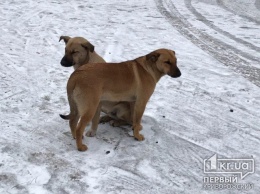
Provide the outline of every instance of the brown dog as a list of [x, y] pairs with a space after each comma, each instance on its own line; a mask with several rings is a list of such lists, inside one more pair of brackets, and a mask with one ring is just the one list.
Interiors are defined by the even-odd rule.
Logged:
[[120, 63], [103, 63], [83, 65], [73, 72], [68, 81], [67, 86], [67, 92], [70, 109], [70, 125], [73, 136], [76, 137], [77, 148], [79, 151], [83, 151], [87, 150], [87, 146], [81, 143], [84, 130], [87, 124], [92, 120], [92, 124], [91, 129], [87, 132], [86, 136], [95, 136], [99, 120], [102, 103], [108, 101], [116, 102], [121, 101], [125, 101], [134, 102], [132, 113], [133, 113], [133, 122], [134, 138], [140, 141], [144, 140], [144, 136], [138, 132], [142, 129], [141, 123], [141, 119], [147, 103], [155, 88], [156, 84], [162, 76], [167, 75], [176, 78], [182, 75], [177, 65], [177, 60], [175, 56], [175, 52], [167, 49], [159, 49], [137, 59]]
[[69, 67], [73, 66], [75, 70], [76, 69], [80, 66], [84, 64], [91, 63], [105, 63], [105, 60], [94, 51], [94, 47], [89, 41], [82, 37], [76, 37], [72, 38], [68, 36], [61, 36], [59, 41], [64, 40], [66, 46], [65, 50], [65, 54], [61, 61], [61, 65], [65, 67]]
[[[94, 46], [86, 39], [82, 37], [76, 37], [72, 38], [68, 36], [61, 36], [59, 41], [64, 40], [66, 46], [65, 50], [65, 54], [61, 61], [61, 65], [65, 67], [69, 67], [73, 66], [75, 70], [76, 69], [81, 66], [85, 64], [92, 63], [106, 63], [105, 60], [94, 51]], [[130, 102], [104, 102], [101, 109], [102, 111], [108, 115], [102, 117], [99, 122], [107, 122], [112, 120], [112, 126], [118, 126], [126, 124], [132, 124], [130, 109]], [[59, 115], [64, 119], [68, 120], [70, 116], [66, 115]]]

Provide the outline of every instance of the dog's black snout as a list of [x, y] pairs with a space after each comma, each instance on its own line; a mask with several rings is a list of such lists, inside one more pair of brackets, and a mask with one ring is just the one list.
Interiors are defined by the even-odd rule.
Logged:
[[73, 66], [73, 62], [70, 60], [68, 60], [66, 56], [64, 56], [61, 61], [60, 64], [65, 67], [69, 67]]
[[178, 71], [176, 77], [180, 77], [181, 76], [181, 72], [178, 68]]
[[179, 68], [176, 68], [170, 76], [174, 78], [177, 78], [181, 76], [181, 70], [180, 72]]

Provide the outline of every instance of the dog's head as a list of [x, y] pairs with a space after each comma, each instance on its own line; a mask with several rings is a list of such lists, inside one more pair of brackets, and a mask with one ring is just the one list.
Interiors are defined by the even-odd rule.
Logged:
[[158, 69], [158, 71], [164, 75], [166, 74], [174, 78], [180, 77], [181, 75], [181, 73], [178, 67], [177, 66], [177, 59], [174, 51], [166, 49], [160, 49], [152, 52], [147, 55], [146, 54], [146, 59], [150, 64], [151, 62], [153, 66]]
[[89, 52], [94, 52], [94, 47], [89, 41], [82, 37], [77, 37], [71, 38], [68, 36], [61, 36], [59, 41], [64, 40], [64, 41], [66, 45], [65, 50], [65, 54], [60, 63], [62, 66], [67, 67], [76, 66], [80, 66], [87, 63], [89, 60]]

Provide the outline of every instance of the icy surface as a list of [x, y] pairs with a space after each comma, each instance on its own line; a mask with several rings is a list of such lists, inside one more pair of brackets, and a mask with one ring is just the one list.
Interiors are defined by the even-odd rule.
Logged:
[[[0, 111], [1, 130], [0, 137], [0, 193], [35, 193], [39, 194], [56, 193], [163, 193], [210, 193], [203, 189], [203, 160], [215, 154], [223, 158], [255, 158], [255, 173], [248, 176], [240, 183], [253, 183], [255, 188], [243, 193], [260, 193], [260, 97], [259, 14], [259, 1], [227, 0], [154, 0], [136, 0], [84, 1], [80, 0], [64, 1], [22, 0], [18, 1], [0, 0], [0, 18], [1, 32], [0, 57], [1, 61], [0, 72]], [[58, 41], [60, 35], [82, 36], [88, 39], [95, 47], [96, 51], [108, 61], [117, 62], [136, 58], [158, 48], [168, 48], [176, 51], [182, 76], [176, 80], [165, 76], [159, 82], [147, 106], [143, 119], [143, 129], [141, 133], [147, 138], [142, 142], [134, 141], [130, 127], [114, 128], [107, 124], [99, 125], [96, 137], [83, 139], [90, 149], [86, 152], [77, 152], [75, 142], [71, 136], [68, 122], [59, 118], [58, 114], [68, 112], [66, 89], [67, 80], [73, 69], [61, 67], [59, 63], [64, 53], [64, 43]], [[222, 190], [221, 193], [237, 193], [241, 191]]]

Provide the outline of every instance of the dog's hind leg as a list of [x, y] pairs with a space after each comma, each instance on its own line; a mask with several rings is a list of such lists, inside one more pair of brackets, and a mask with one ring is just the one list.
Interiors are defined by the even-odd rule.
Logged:
[[86, 136], [91, 137], [95, 136], [96, 134], [97, 128], [99, 123], [101, 108], [101, 104], [99, 104], [97, 108], [94, 116], [92, 120], [92, 125], [90, 130], [88, 132], [87, 130]]
[[80, 115], [76, 114], [74, 115], [70, 118], [69, 123], [72, 135], [75, 140], [76, 138], [76, 130], [77, 124], [79, 120], [79, 116]]
[[86, 151], [88, 149], [87, 146], [82, 143], [82, 138], [85, 128], [87, 125], [91, 120], [93, 116], [91, 112], [89, 111], [87, 112], [81, 117], [80, 116], [80, 121], [78, 123], [76, 130], [76, 139], [77, 149], [80, 151]]
[[[82, 137], [85, 129], [88, 123], [93, 119], [92, 126], [93, 127], [92, 129], [96, 130], [95, 126], [99, 125], [98, 124], [98, 120], [100, 115], [97, 116], [97, 110], [99, 110], [99, 114], [100, 114], [101, 105], [100, 107], [99, 102], [97, 99], [90, 98], [87, 96], [82, 95], [77, 97], [77, 105], [80, 117], [76, 130], [76, 139], [77, 147], [79, 151], [85, 151], [87, 150], [87, 146], [83, 144], [82, 143]], [[95, 119], [92, 118], [96, 117], [95, 118]]]
[[72, 135], [75, 140], [76, 137], [76, 130], [77, 124], [79, 120], [79, 115], [78, 111], [77, 106], [74, 100], [70, 95], [68, 99], [69, 99], [70, 108], [69, 121], [69, 123]]

